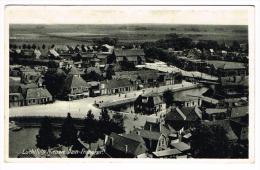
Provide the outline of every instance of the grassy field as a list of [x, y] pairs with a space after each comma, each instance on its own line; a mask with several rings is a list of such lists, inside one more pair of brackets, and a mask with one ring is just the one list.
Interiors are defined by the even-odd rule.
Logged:
[[248, 30], [247, 26], [239, 26], [203, 25], [158, 25], [154, 24], [124, 25], [20, 25], [14, 24], [10, 26], [10, 43], [37, 43], [35, 44], [43, 43], [50, 44], [48, 43], [63, 44], [92, 43], [92, 38], [113, 37], [119, 39], [119, 43], [132, 42], [139, 43], [137, 42], [154, 41], [164, 38], [167, 34], [174, 33], [180, 34], [186, 37], [191, 37], [194, 41], [201, 40], [215, 40], [221, 43], [222, 42], [230, 43], [235, 40], [244, 43], [248, 41]]

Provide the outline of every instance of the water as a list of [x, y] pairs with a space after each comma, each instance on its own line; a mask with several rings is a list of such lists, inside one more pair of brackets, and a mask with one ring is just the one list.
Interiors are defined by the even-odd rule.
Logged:
[[[9, 157], [14, 158], [16, 158], [19, 153], [28, 148], [35, 148], [36, 142], [36, 135], [38, 134], [39, 128], [40, 127], [31, 127], [29, 128], [23, 128], [22, 130], [14, 132], [13, 131], [9, 131]], [[200, 87], [202, 88], [190, 89], [192, 90], [179, 91], [174, 93], [174, 97], [179, 98], [180, 98], [187, 95], [201, 95], [209, 89], [205, 87]], [[58, 135], [60, 131], [56, 130], [55, 130], [55, 134]]]
[[24, 152], [22, 151], [28, 148], [35, 148], [36, 142], [36, 135], [38, 134], [39, 128], [25, 128], [19, 131], [14, 132], [10, 130], [9, 131], [9, 157], [12, 158], [16, 158], [19, 153]]
[[[39, 131], [39, 127], [31, 127], [29, 128], [23, 128], [22, 130], [14, 132], [14, 131], [9, 130], [9, 157], [12, 158], [16, 158], [18, 154], [22, 152], [27, 149], [36, 148], [36, 135], [37, 135]], [[54, 130], [54, 133], [57, 137], [59, 133], [59, 131], [58, 130]]]

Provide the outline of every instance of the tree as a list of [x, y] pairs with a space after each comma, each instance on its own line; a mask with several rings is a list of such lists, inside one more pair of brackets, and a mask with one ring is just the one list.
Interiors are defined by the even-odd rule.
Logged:
[[135, 66], [134, 63], [129, 62], [127, 58], [125, 57], [123, 57], [123, 61], [121, 62], [121, 66], [123, 71], [130, 71], [135, 70]]
[[116, 61], [116, 57], [114, 53], [112, 54], [107, 56], [107, 64], [111, 64], [115, 62]]
[[233, 41], [231, 48], [233, 51], [239, 51], [240, 49], [240, 45], [238, 41]]
[[88, 72], [90, 73], [86, 73], [83, 75], [83, 79], [87, 80], [88, 81], [101, 81], [102, 79], [102, 75], [98, 74], [96, 71], [92, 70], [93, 71]]
[[226, 136], [226, 132], [222, 126], [218, 125], [208, 125], [200, 124], [192, 134], [191, 145], [192, 156], [195, 158], [228, 158], [229, 154], [229, 151], [228, 140]]
[[167, 107], [171, 106], [173, 103], [174, 102], [173, 93], [171, 90], [168, 90], [164, 92], [163, 95], [163, 99], [166, 104]]
[[169, 58], [166, 52], [165, 52], [161, 49], [154, 47], [150, 47], [152, 48], [148, 48], [144, 50], [145, 55], [146, 59], [152, 59], [152, 60], [156, 59], [166, 62], [170, 61], [169, 60]]
[[31, 48], [33, 49], [36, 49], [36, 45], [34, 44], [33, 43]]
[[87, 114], [87, 116], [84, 120], [84, 126], [80, 134], [80, 138], [86, 142], [90, 144], [97, 141], [99, 136], [97, 122], [94, 118], [94, 115], [93, 115], [91, 110], [89, 110]]
[[102, 122], [109, 122], [110, 121], [110, 117], [108, 113], [107, 109], [102, 109], [101, 113], [100, 114], [100, 119], [98, 119]]
[[22, 46], [22, 49], [26, 49], [27, 47], [26, 43], [25, 45], [24, 43]]
[[112, 79], [112, 75], [115, 75], [115, 72], [112, 66], [109, 66], [106, 71], [106, 77], [109, 81], [110, 80]]
[[85, 50], [85, 45], [83, 44], [82, 43], [81, 48], [82, 52], [87, 52], [86, 48]]
[[111, 132], [119, 133], [123, 133], [125, 132], [124, 125], [124, 119], [122, 114], [118, 113], [114, 114], [112, 119], [111, 126]]
[[104, 138], [105, 133], [107, 135], [109, 135], [111, 132], [111, 120], [109, 115], [107, 109], [102, 109], [101, 114], [100, 112], [99, 125], [101, 132], [100, 137], [103, 138]]
[[31, 45], [29, 43], [27, 46], [28, 49], [31, 49]]
[[54, 147], [56, 144], [56, 140], [55, 136], [53, 132], [52, 126], [49, 119], [47, 118], [49, 117], [44, 117], [43, 121], [41, 123], [41, 127], [40, 127], [38, 135], [36, 135], [36, 142], [37, 140], [36, 146], [41, 149], [47, 149], [51, 147]]
[[55, 97], [57, 97], [61, 95], [63, 91], [63, 88], [66, 76], [65, 72], [61, 70], [57, 71], [54, 71], [50, 69], [46, 72], [44, 79], [45, 77], [45, 83], [46, 87], [51, 94]]
[[63, 145], [68, 146], [72, 145], [76, 142], [77, 138], [77, 131], [74, 125], [73, 120], [70, 113], [68, 113], [66, 118], [63, 123], [61, 132], [60, 136], [60, 140]]

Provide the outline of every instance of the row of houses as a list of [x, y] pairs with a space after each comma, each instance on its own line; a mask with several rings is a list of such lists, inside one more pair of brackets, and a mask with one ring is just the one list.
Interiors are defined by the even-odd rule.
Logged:
[[144, 70], [130, 71], [123, 71], [115, 72], [115, 75], [113, 75], [113, 79], [118, 79], [123, 78], [127, 79], [136, 84], [136, 88], [152, 87], [159, 86], [171, 85], [175, 84], [179, 84], [182, 82], [180, 78], [178, 76], [180, 75], [177, 73], [169, 73], [161, 72], [154, 70], [148, 70], [142, 69]]
[[[173, 48], [169, 48], [168, 50], [163, 50], [167, 53], [174, 56], [185, 56], [189, 58], [200, 59], [213, 60], [228, 61], [243, 62], [247, 62], [248, 60], [248, 52], [247, 50], [237, 51], [228, 51], [224, 49], [220, 50], [215, 50], [211, 48], [209, 49], [205, 49], [201, 50], [197, 48], [189, 49], [181, 51], [174, 50]], [[245, 46], [244, 44], [241, 46]]]
[[72, 60], [76, 62], [81, 66], [85, 68], [91, 66], [103, 66], [107, 64], [112, 62], [116, 64], [119, 64], [125, 60], [133, 65], [144, 64], [145, 60], [145, 55], [143, 49], [136, 48], [130, 49], [115, 48], [106, 44], [102, 45], [100, 50], [97, 51], [93, 50], [82, 50], [79, 48], [75, 48], [75, 50], [59, 50], [60, 47], [56, 47], [53, 45], [49, 48], [40, 49], [42, 48], [27, 49], [22, 49], [18, 47], [14, 49], [10, 49], [10, 60], [13, 62], [23, 62], [22, 59], [29, 59], [37, 61], [49, 59], [55, 60], [59, 60], [63, 59]]
[[105, 151], [108, 156], [115, 158], [144, 158], [151, 157], [158, 158], [169, 157], [173, 158], [187, 156], [189, 155], [190, 148], [189, 144], [185, 143], [181, 141], [176, 141], [176, 132], [169, 129], [166, 125], [162, 123], [156, 118], [151, 117], [147, 119], [142, 129], [135, 129], [127, 134], [117, 134], [113, 133], [107, 136], [105, 140]]
[[45, 104], [53, 102], [54, 100], [52, 96], [48, 90], [44, 87], [36, 84], [36, 83], [25, 84], [19, 83], [12, 83], [10, 79], [9, 94], [9, 107], [27, 106], [32, 105], [41, 104]]
[[[58, 68], [56, 67], [54, 72], [56, 72], [66, 76], [63, 84], [62, 91], [62, 97], [67, 100], [73, 100], [88, 97], [92, 97], [102, 95], [109, 95], [121, 93], [127, 93], [131, 91], [141, 89], [147, 87], [152, 87], [160, 85], [170, 85], [181, 82], [175, 81], [176, 75], [169, 73], [161, 73], [157, 71], [145, 70], [125, 72], [116, 72], [115, 76], [110, 80], [106, 80], [99, 82], [95, 81], [87, 82], [82, 78], [82, 71], [74, 66], [73, 63], [64, 63]], [[20, 78], [20, 82], [23, 84], [35, 83], [40, 86], [43, 86], [44, 77], [42, 72], [28, 67], [17, 69], [12, 69], [11, 73], [14, 75], [13, 70], [17, 70], [17, 75], [14, 77]], [[98, 69], [95, 67], [91, 67], [86, 70], [91, 71], [90, 69], [92, 68]], [[53, 69], [50, 66], [49, 70]]]
[[[64, 91], [65, 91], [64, 95], [71, 100], [78, 98], [72, 96], [80, 96], [84, 97], [92, 96], [90, 97], [101, 95], [109, 95], [121, 93], [127, 93], [131, 91], [141, 89], [141, 88], [155, 86], [155, 82], [159, 82], [161, 83], [156, 85], [171, 85], [179, 82], [175, 80], [176, 76], [170, 73], [162, 73], [151, 71], [153, 75], [153, 79], [149, 79], [145, 74], [150, 75], [149, 70], [140, 71], [136, 71], [130, 72], [117, 72], [115, 76], [110, 80], [106, 80], [98, 82], [86, 82], [81, 76], [81, 75], [76, 67], [72, 66], [69, 70], [64, 84]], [[126, 77], [127, 73], [130, 76]], [[153, 82], [150, 84], [146, 82]], [[135, 74], [132, 78], [128, 78], [134, 75]], [[91, 67], [87, 69], [88, 71]]]
[[165, 119], [160, 119], [156, 117], [147, 117], [144, 126], [141, 128], [135, 128], [127, 134], [117, 134], [113, 133], [106, 136], [105, 141], [105, 152], [108, 157], [117, 158], [148, 158], [146, 157], [155, 158], [191, 158], [192, 147], [191, 149], [190, 143], [192, 139], [192, 132], [198, 124], [211, 125], [218, 125], [222, 127], [226, 132], [226, 137], [230, 143], [238, 143], [236, 142], [245, 143], [248, 139], [248, 115], [241, 116], [236, 118], [225, 119], [209, 121], [204, 121], [202, 115], [204, 114], [196, 107], [191, 108], [174, 108], [171, 112], [167, 113]]

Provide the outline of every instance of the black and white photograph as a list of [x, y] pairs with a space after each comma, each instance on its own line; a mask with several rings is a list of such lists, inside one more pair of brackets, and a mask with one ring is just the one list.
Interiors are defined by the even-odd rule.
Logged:
[[249, 43], [253, 28], [252, 17], [253, 6], [247, 6], [121, 6], [14, 6], [5, 7], [7, 39], [5, 56], [6, 80], [5, 96], [6, 100], [5, 126], [6, 134], [6, 157], [22, 159], [49, 158], [109, 159], [113, 158], [162, 159], [250, 159], [251, 138], [249, 134], [254, 112], [249, 106], [254, 92], [250, 90], [253, 85], [249, 80], [252, 76], [249, 63], [255, 57], [251, 50], [254, 45]]

